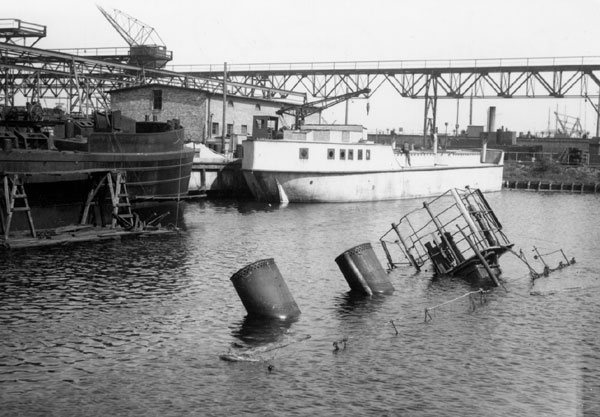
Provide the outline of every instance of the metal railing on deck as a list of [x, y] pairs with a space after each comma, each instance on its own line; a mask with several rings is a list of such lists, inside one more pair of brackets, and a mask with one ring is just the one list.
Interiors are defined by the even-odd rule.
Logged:
[[444, 273], [452, 270], [467, 260], [476, 255], [474, 248], [480, 252], [485, 251], [493, 247], [507, 246], [511, 244], [502, 231], [502, 226], [479, 189], [467, 189], [463, 190], [452, 189], [423, 204], [423, 208], [416, 209], [404, 216], [396, 223], [380, 238], [388, 263], [388, 268], [393, 269], [407, 261], [418, 270], [430, 259], [440, 268], [439, 273]]

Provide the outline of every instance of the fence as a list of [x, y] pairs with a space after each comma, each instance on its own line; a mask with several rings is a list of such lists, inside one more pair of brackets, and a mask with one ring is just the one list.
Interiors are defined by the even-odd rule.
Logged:
[[574, 153], [564, 152], [560, 153], [542, 152], [505, 152], [504, 161], [514, 161], [526, 163], [533, 163], [538, 160], [545, 159], [554, 161], [569, 165], [580, 165], [582, 164], [589, 165], [589, 153]]

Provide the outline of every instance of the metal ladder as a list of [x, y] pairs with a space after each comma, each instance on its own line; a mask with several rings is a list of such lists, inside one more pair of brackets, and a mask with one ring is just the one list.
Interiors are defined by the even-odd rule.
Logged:
[[36, 238], [36, 233], [27, 196], [22, 178], [17, 174], [8, 174], [4, 173], [2, 181], [3, 185], [3, 206], [0, 211], [0, 226], [4, 239], [8, 241], [12, 221], [15, 213], [22, 212], [26, 214], [30, 231], [32, 237]]

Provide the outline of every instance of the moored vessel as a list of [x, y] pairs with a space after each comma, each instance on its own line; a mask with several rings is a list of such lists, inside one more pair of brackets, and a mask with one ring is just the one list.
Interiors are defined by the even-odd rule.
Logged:
[[0, 123], [0, 135], [2, 143], [0, 154], [0, 174], [21, 175], [30, 200], [34, 205], [51, 203], [80, 202], [84, 200], [89, 187], [91, 173], [119, 170], [126, 172], [130, 198], [134, 200], [176, 198], [187, 194], [193, 156], [193, 151], [183, 147], [183, 128], [176, 120], [164, 122], [151, 121], [139, 122], [121, 116], [119, 112], [108, 114], [95, 113], [92, 118], [73, 118], [63, 116], [46, 118], [27, 110], [21, 117], [18, 112], [6, 113]]
[[450, 188], [471, 186], [484, 192], [499, 191], [502, 185], [503, 152], [494, 150], [470, 151], [431, 151], [411, 150], [406, 146], [399, 150], [389, 145], [376, 144], [363, 139], [363, 127], [356, 125], [304, 125], [298, 130], [284, 130], [283, 139], [271, 139], [255, 138], [244, 141], [242, 167], [243, 174], [253, 195], [257, 200], [273, 202], [344, 202], [389, 200], [433, 196], [444, 192]]

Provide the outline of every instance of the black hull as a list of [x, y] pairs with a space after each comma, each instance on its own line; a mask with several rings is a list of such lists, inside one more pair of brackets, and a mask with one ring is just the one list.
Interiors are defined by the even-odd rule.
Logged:
[[[124, 171], [126, 175], [129, 195], [132, 200], [154, 198], [174, 198], [187, 195], [193, 159], [193, 150], [183, 147], [177, 131], [168, 131], [149, 134], [140, 134], [118, 135], [120, 152], [115, 149], [101, 149], [97, 151], [66, 151], [35, 149], [13, 149], [0, 151], [0, 173], [19, 174], [23, 179], [28, 197], [33, 205], [80, 202], [84, 199], [92, 184], [94, 175], [100, 175], [109, 171]], [[102, 137], [105, 141], [96, 138], [94, 147], [99, 147], [109, 139]]]
[[6, 154], [0, 156], [4, 172], [21, 174], [25, 184], [25, 189], [32, 205], [79, 202], [84, 200], [92, 184], [94, 175], [113, 170], [125, 171], [129, 196], [132, 200], [154, 198], [174, 198], [187, 195], [192, 165], [193, 153], [186, 150], [178, 153], [133, 155], [121, 154], [105, 154], [101, 157], [93, 154], [79, 154], [77, 160], [66, 158], [54, 161], [50, 159], [40, 162], [34, 159], [17, 158], [14, 151], [12, 162], [8, 163]]

